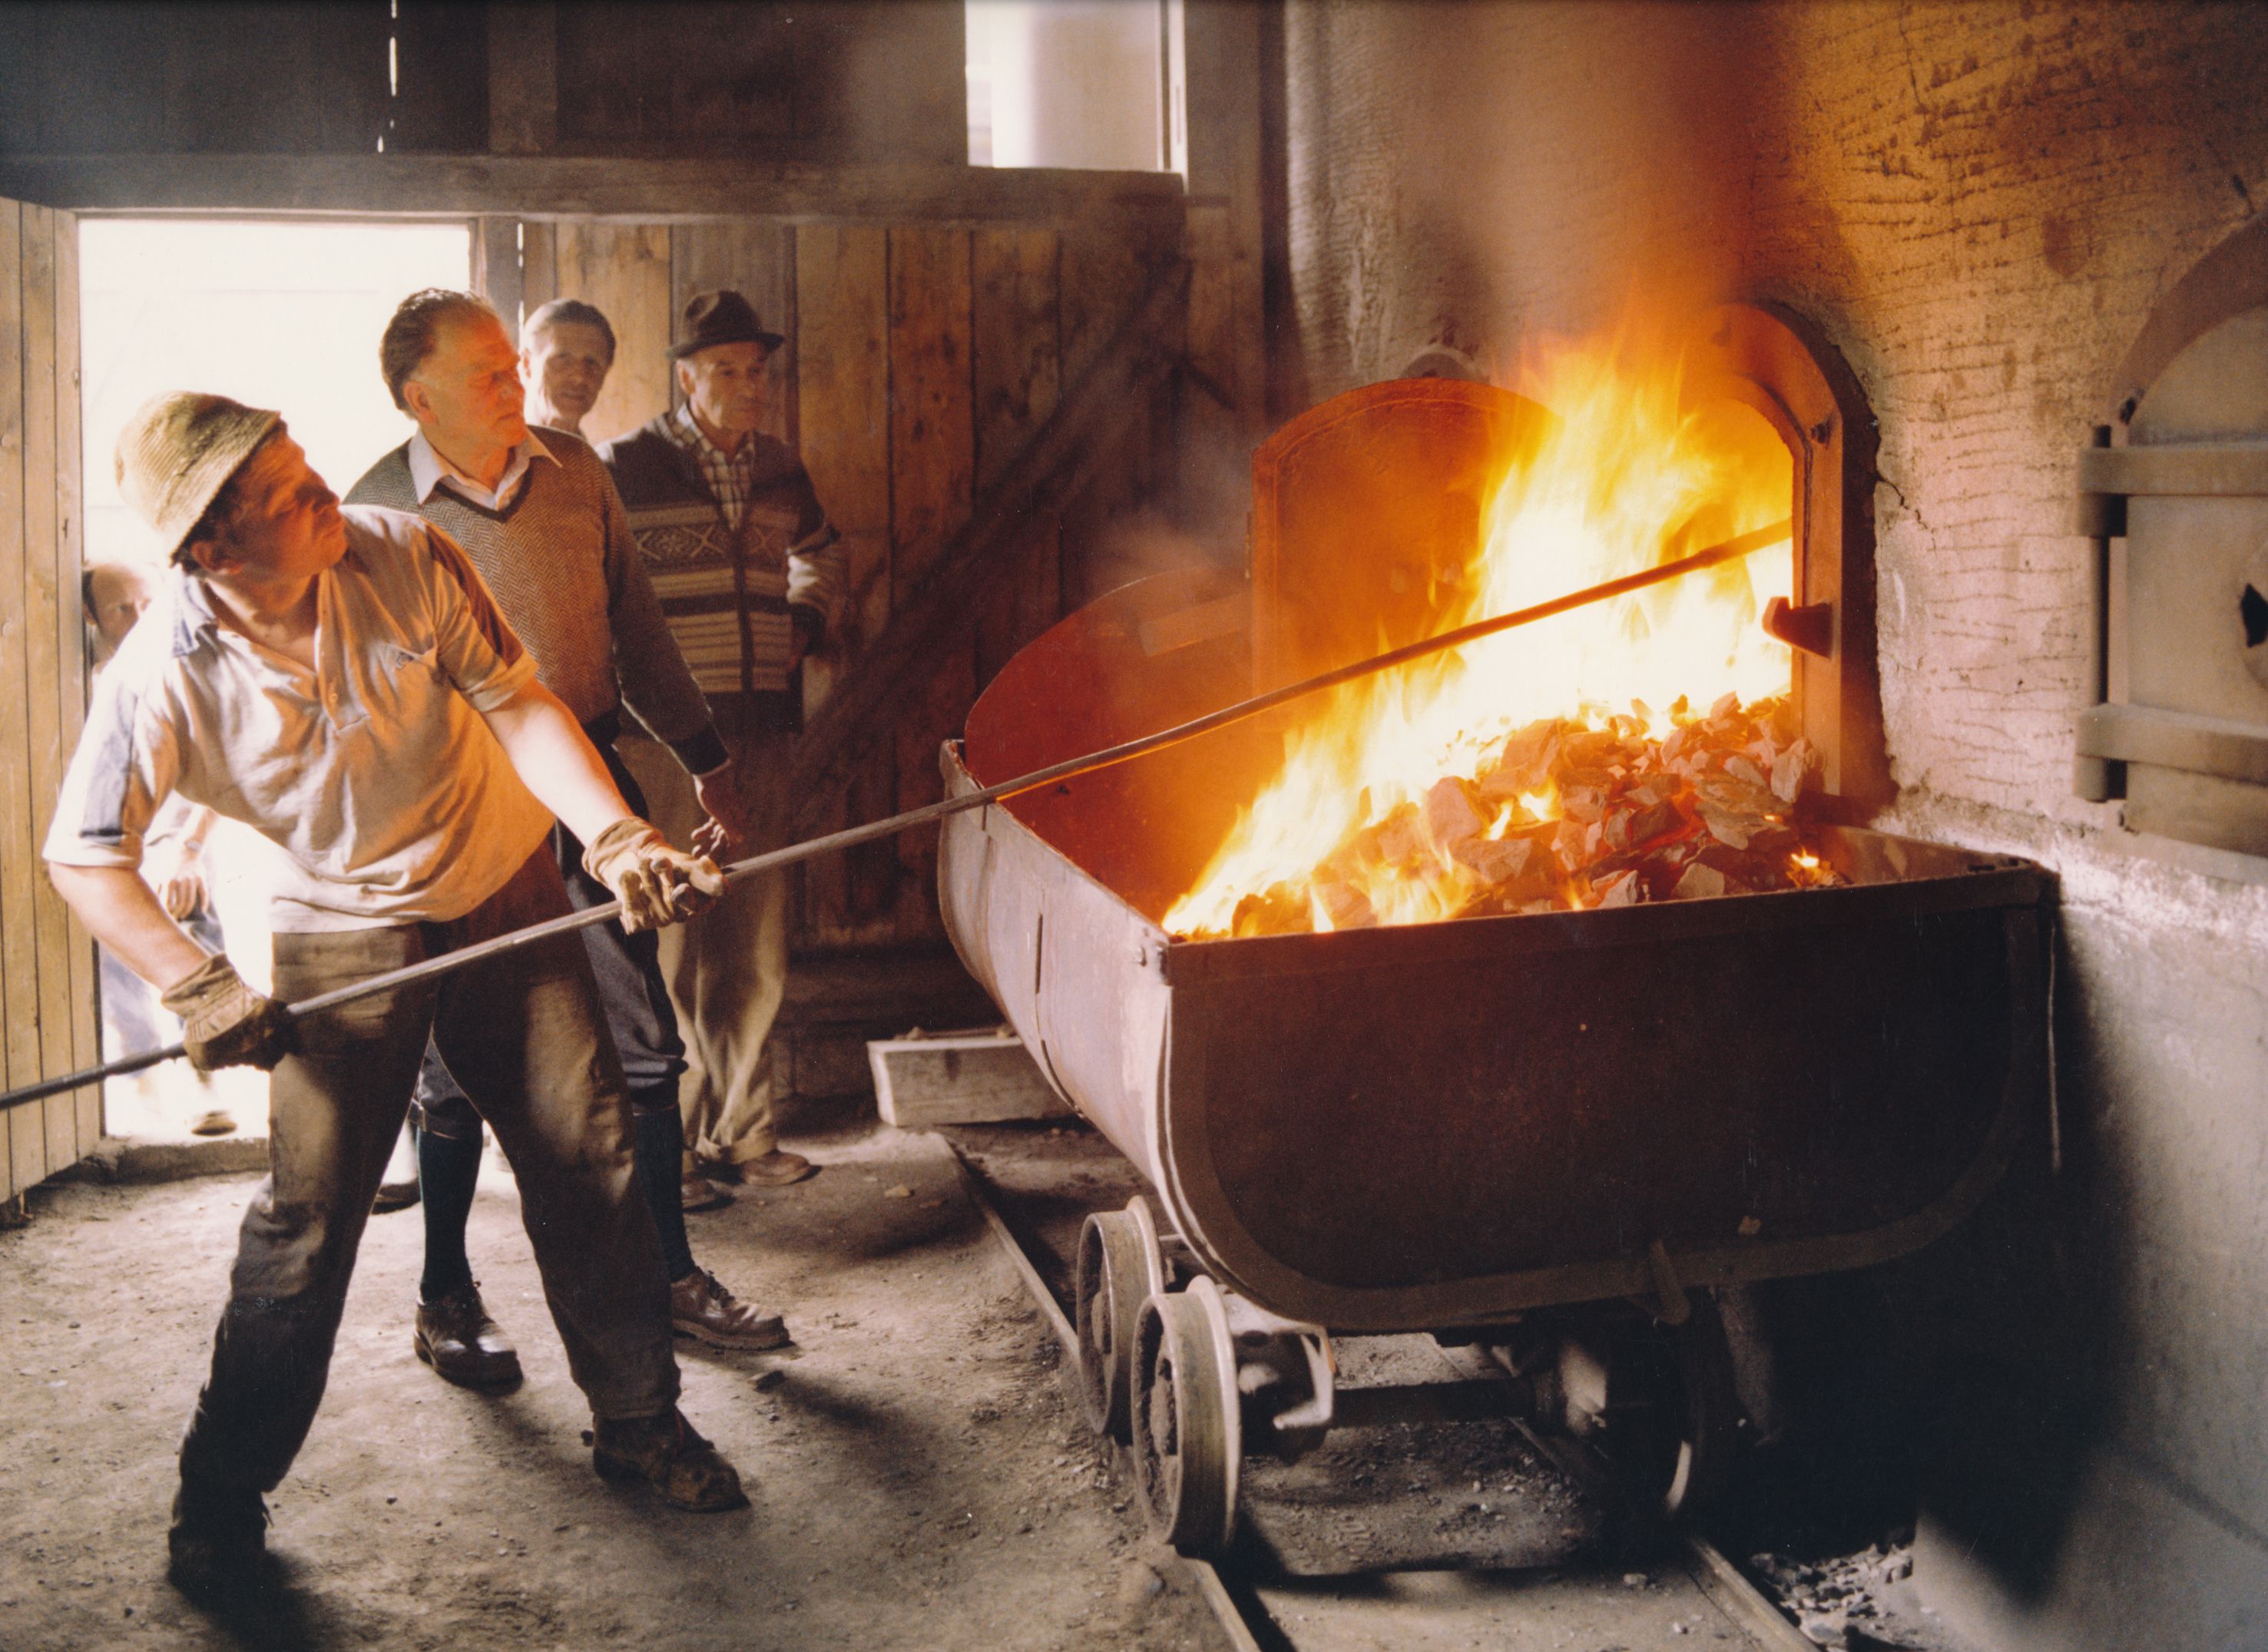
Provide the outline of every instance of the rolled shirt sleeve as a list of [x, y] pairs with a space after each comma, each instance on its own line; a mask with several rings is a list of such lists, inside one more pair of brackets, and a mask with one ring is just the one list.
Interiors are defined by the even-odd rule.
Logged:
[[160, 807], [172, 793], [180, 768], [178, 734], [162, 712], [163, 688], [150, 682], [151, 660], [138, 657], [118, 659], [98, 680], [85, 724], [64, 779], [42, 848], [43, 859], [55, 864], [136, 869], [141, 863], [146, 834]]

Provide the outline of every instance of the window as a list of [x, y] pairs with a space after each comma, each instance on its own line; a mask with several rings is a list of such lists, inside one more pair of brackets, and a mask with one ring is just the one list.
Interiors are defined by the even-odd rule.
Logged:
[[967, 0], [966, 17], [970, 163], [977, 166], [1182, 171], [1187, 143], [1180, 135], [1180, 0]]

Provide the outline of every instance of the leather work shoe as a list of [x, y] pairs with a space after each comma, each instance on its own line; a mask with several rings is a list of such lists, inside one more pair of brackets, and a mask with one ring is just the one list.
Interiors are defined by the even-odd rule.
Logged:
[[817, 1167], [806, 1157], [776, 1148], [769, 1154], [747, 1160], [733, 1162], [729, 1168], [743, 1184], [754, 1185], [784, 1185], [795, 1184], [816, 1173]]
[[731, 1193], [699, 1174], [687, 1174], [681, 1178], [681, 1195], [683, 1210], [689, 1213], [718, 1208], [732, 1203]]
[[720, 1347], [760, 1351], [781, 1347], [791, 1340], [781, 1315], [768, 1313], [741, 1302], [704, 1269], [698, 1268], [670, 1286], [670, 1317], [674, 1331]]
[[414, 1346], [417, 1357], [449, 1383], [482, 1391], [499, 1392], [519, 1385], [523, 1375], [513, 1345], [487, 1314], [475, 1282], [446, 1294], [438, 1303], [419, 1302], [415, 1316]]
[[593, 1468], [601, 1478], [610, 1480], [646, 1479], [674, 1507], [695, 1512], [718, 1512], [747, 1506], [747, 1501], [735, 1469], [677, 1411], [660, 1417], [593, 1421]]
[[265, 1530], [269, 1516], [260, 1494], [249, 1489], [222, 1490], [192, 1486], [185, 1480], [173, 1499], [168, 1539], [168, 1579], [182, 1594], [201, 1605], [220, 1602], [258, 1588], [266, 1572]]

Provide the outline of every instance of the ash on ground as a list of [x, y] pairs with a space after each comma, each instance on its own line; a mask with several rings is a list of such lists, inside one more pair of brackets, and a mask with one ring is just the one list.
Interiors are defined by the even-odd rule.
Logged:
[[1748, 1556], [1747, 1572], [1816, 1645], [1857, 1652], [1984, 1652], [1976, 1644], [1955, 1634], [1920, 1599], [1913, 1585], [1912, 1530], [1907, 1526], [1855, 1552], [1808, 1558], [1787, 1552], [1762, 1552]]

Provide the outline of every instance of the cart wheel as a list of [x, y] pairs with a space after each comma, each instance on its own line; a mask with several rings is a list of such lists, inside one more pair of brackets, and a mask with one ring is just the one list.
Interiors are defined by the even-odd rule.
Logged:
[[1612, 1361], [1606, 1449], [1633, 1498], [1664, 1518], [1687, 1522], [1722, 1494], [1733, 1475], [1742, 1446], [1740, 1408], [1726, 1335], [1712, 1297], [1697, 1290], [1690, 1318], [1676, 1327], [1653, 1327], [1624, 1342]]
[[1152, 1295], [1143, 1306], [1135, 1346], [1132, 1449], [1152, 1530], [1186, 1556], [1205, 1559], [1225, 1552], [1233, 1533], [1241, 1449], [1233, 1349], [1222, 1297], [1211, 1280], [1199, 1276], [1182, 1291]]
[[1712, 1295], [1697, 1292], [1691, 1317], [1675, 1331], [1675, 1347], [1683, 1407], [1674, 1467], [1663, 1493], [1663, 1513], [1671, 1519], [1688, 1520], [1721, 1497], [1731, 1482], [1742, 1449], [1742, 1418], [1729, 1345]]
[[1088, 1420], [1094, 1428], [1123, 1443], [1131, 1438], [1131, 1413], [1129, 1398], [1133, 1381], [1133, 1352], [1141, 1309], [1148, 1297], [1164, 1289], [1163, 1261], [1154, 1222], [1143, 1198], [1137, 1194], [1124, 1211], [1090, 1214], [1082, 1228], [1076, 1266], [1075, 1320]]

